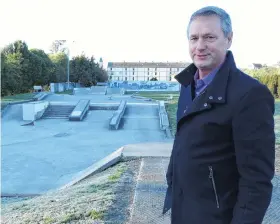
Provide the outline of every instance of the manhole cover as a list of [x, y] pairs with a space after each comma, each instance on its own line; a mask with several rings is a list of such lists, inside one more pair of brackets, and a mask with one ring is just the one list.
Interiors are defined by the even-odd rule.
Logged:
[[55, 135], [53, 136], [55, 137], [65, 137], [71, 135], [68, 133], [59, 133]]

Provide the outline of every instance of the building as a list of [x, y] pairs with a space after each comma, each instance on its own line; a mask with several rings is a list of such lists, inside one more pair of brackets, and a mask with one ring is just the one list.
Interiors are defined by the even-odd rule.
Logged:
[[264, 66], [262, 64], [258, 63], [251, 63], [253, 64], [249, 64], [248, 67], [250, 69], [260, 69]]
[[187, 67], [191, 63], [183, 62], [108, 62], [107, 71], [110, 81], [148, 81], [152, 80], [163, 81], [175, 81], [173, 77]]

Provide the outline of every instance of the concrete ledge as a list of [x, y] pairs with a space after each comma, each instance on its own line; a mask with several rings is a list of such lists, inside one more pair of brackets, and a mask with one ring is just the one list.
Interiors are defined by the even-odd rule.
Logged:
[[130, 160], [150, 157], [163, 158], [168, 158], [171, 156], [171, 152], [173, 147], [173, 141], [169, 141], [167, 142], [160, 142], [142, 143], [136, 144], [126, 145], [118, 149], [103, 159], [95, 163], [91, 166], [80, 172], [74, 177], [72, 181], [61, 187], [60, 189], [64, 189], [74, 185], [87, 178], [97, 173], [101, 172], [110, 167], [113, 166], [119, 162], [127, 161]]
[[120, 103], [90, 103], [89, 108], [91, 110], [118, 110], [119, 104]]
[[171, 156], [171, 152], [173, 147], [173, 141], [170, 141], [166, 142], [161, 142], [143, 143], [127, 145], [123, 146], [123, 151], [122, 156], [123, 161], [127, 161], [127, 160], [143, 158], [151, 157], [164, 158], [168, 158]]
[[68, 187], [72, 186], [89, 177], [90, 176], [102, 171], [112, 166], [121, 161], [122, 157], [122, 155], [123, 147], [120, 148], [108, 156], [101, 160], [95, 163], [91, 166], [77, 174], [75, 178], [72, 181], [65, 185], [60, 188], [60, 189], [64, 189]]
[[142, 99], [146, 101], [152, 101], [154, 100], [146, 97], [144, 97], [135, 95], [131, 95], [131, 98], [140, 99]]
[[172, 138], [172, 134], [170, 130], [170, 125], [167, 112], [166, 111], [165, 106], [165, 102], [163, 101], [159, 101], [159, 112], [160, 128], [161, 130], [165, 131], [166, 135], [168, 138]]
[[33, 97], [34, 102], [35, 101], [39, 101], [42, 100], [50, 94], [46, 92], [41, 92], [37, 94]]
[[110, 129], [114, 129], [117, 130], [119, 126], [120, 121], [125, 111], [126, 107], [126, 101], [122, 100], [119, 106], [117, 111], [115, 111], [110, 121], [109, 127]]
[[84, 117], [88, 111], [89, 110], [90, 100], [80, 100], [70, 115], [69, 118], [70, 121], [79, 121], [83, 120]]

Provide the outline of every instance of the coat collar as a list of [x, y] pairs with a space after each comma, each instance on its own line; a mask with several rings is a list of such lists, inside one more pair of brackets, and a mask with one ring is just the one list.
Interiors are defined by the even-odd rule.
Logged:
[[[233, 55], [231, 51], [227, 51], [226, 58], [223, 64], [215, 76], [213, 80], [209, 86], [208, 86], [205, 94], [206, 94], [208, 104], [209, 103], [225, 103], [226, 99], [226, 92], [229, 75], [231, 70], [235, 70], [236, 66]], [[187, 86], [186, 87], [192, 83], [194, 79], [194, 76], [197, 70], [197, 68], [193, 63], [190, 65], [177, 75], [176, 74], [175, 78], [181, 85]]]

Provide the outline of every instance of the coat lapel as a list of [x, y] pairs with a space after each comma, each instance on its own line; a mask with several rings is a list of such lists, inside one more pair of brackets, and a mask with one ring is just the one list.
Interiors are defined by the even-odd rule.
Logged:
[[228, 51], [225, 62], [217, 73], [210, 85], [206, 88], [204, 92], [198, 96], [192, 101], [192, 88], [194, 84], [194, 75], [197, 69], [193, 63], [185, 69], [175, 77], [180, 84], [186, 87], [187, 91], [186, 92], [186, 102], [189, 106], [186, 109], [178, 122], [182, 119], [194, 114], [199, 113], [212, 108], [213, 104], [222, 104], [226, 103], [226, 96], [228, 79], [230, 74], [231, 69], [236, 69], [236, 67], [232, 53]]

